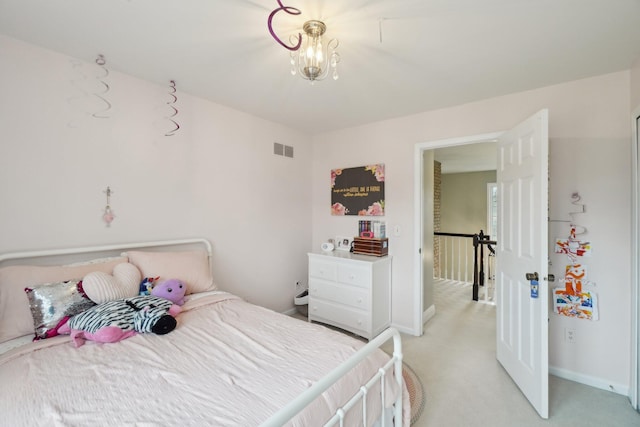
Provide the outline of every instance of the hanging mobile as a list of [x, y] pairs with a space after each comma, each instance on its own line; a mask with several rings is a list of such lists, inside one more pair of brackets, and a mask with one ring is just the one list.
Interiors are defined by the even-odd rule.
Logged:
[[115, 219], [115, 215], [112, 210], [110, 204], [110, 199], [112, 192], [112, 191], [109, 186], [105, 191], [106, 195], [107, 203], [105, 207], [103, 217], [102, 217], [105, 222], [107, 227], [110, 227], [111, 222]]

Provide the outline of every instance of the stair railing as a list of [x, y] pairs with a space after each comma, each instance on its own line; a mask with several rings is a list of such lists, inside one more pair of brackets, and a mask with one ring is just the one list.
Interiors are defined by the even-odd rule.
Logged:
[[[434, 236], [438, 236], [437, 245], [437, 259], [434, 265], [434, 276], [437, 278], [473, 284], [472, 289], [472, 300], [479, 301], [479, 286], [485, 286], [486, 281], [485, 268], [486, 261], [491, 275], [491, 258], [495, 257], [495, 249], [496, 241], [492, 240], [481, 230], [476, 234], [434, 232]], [[485, 245], [487, 249], [487, 260], [485, 261]], [[488, 294], [485, 291], [485, 300]]]

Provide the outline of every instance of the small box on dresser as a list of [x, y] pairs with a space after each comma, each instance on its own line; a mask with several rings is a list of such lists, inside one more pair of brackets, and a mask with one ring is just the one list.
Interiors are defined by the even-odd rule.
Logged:
[[369, 339], [373, 338], [389, 326], [391, 322], [391, 257], [375, 257], [346, 253], [332, 252], [323, 254], [309, 253], [309, 305], [308, 312], [309, 320], [332, 325]]
[[377, 256], [386, 256], [388, 253], [388, 238], [370, 238], [354, 237], [354, 242], [353, 253], [357, 254]]

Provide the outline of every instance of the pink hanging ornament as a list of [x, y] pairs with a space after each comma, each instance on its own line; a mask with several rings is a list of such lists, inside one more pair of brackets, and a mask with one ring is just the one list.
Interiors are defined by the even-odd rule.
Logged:
[[105, 191], [105, 192], [107, 196], [107, 203], [105, 207], [103, 216], [102, 217], [105, 222], [107, 227], [110, 227], [111, 222], [115, 219], [115, 215], [113, 211], [110, 206], [110, 198], [112, 191], [109, 186]]
[[107, 225], [108, 228], [113, 220], [114, 220], [115, 216], [115, 215], [109, 206], [106, 206], [105, 211], [103, 217], [103, 219]]

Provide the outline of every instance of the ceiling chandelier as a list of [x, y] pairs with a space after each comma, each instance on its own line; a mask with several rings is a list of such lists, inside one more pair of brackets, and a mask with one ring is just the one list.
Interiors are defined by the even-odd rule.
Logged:
[[292, 7], [283, 5], [281, 0], [277, 0], [279, 7], [272, 11], [268, 19], [268, 28], [271, 35], [278, 43], [290, 51], [291, 75], [298, 74], [303, 78], [312, 82], [322, 80], [329, 75], [329, 69], [334, 80], [339, 79], [337, 65], [340, 60], [340, 56], [336, 51], [339, 43], [337, 39], [331, 39], [323, 46], [322, 37], [326, 31], [326, 25], [320, 20], [310, 20], [304, 23], [303, 28], [305, 35], [298, 33], [297, 37], [292, 35], [289, 40], [291, 45], [284, 43], [274, 32], [272, 26], [272, 19], [277, 12], [282, 11], [292, 15], [301, 15], [301, 10]]

